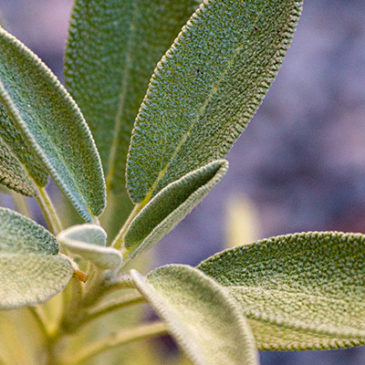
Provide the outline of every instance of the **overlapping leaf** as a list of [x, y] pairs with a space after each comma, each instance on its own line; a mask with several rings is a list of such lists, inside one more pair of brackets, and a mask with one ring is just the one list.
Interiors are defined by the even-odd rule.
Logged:
[[276, 74], [291, 40], [300, 12], [302, 2], [298, 0], [210, 0], [204, 2], [191, 18], [169, 50], [159, 63], [151, 80], [148, 91], [137, 117], [128, 157], [127, 182], [129, 192], [134, 202], [140, 202], [190, 171], [226, 154], [254, 114]]
[[74, 226], [65, 230], [58, 234], [57, 239], [72, 255], [82, 257], [82, 258], [91, 262], [102, 269], [117, 269], [122, 263], [122, 257], [120, 252], [110, 247], [105, 247], [107, 237], [105, 231], [100, 226], [89, 224], [80, 225]]
[[241, 306], [242, 313], [248, 317], [259, 348], [265, 350], [294, 350], [339, 348], [365, 344], [365, 235], [333, 232], [314, 232], [274, 237], [254, 244], [224, 251], [204, 261], [199, 265], [199, 269], [216, 280], [220, 284], [224, 286], [231, 295]]
[[204, 197], [208, 194], [227, 172], [228, 164], [227, 160], [217, 160], [201, 168], [191, 172], [180, 179], [170, 184], [162, 190], [144, 207], [131, 224], [124, 238], [124, 245], [132, 257], [146, 248], [156, 243], [165, 235], [169, 232], [196, 206], [201, 202]]
[[[3, 171], [2, 174], [5, 179], [1, 182], [8, 187], [27, 196], [34, 196], [38, 194], [34, 184], [43, 187], [47, 184], [48, 177], [48, 173], [46, 168], [39, 158], [28, 145], [26, 141], [19, 131], [16, 128], [3, 106], [0, 103], [0, 138], [3, 149], [1, 166]], [[14, 168], [18, 171], [11, 171], [11, 165], [14, 165]]]
[[8, 209], [0, 208], [0, 309], [10, 309], [25, 305], [30, 305], [42, 302], [61, 291], [67, 284], [73, 273], [73, 269], [70, 262], [66, 257], [58, 255], [58, 246], [56, 241], [49, 232], [31, 220], [23, 216]]
[[94, 135], [101, 157], [107, 179], [108, 190], [119, 191], [124, 189], [124, 178], [126, 159], [132, 127], [140, 105], [147, 88], [148, 82], [157, 63], [177, 35], [181, 28], [197, 6], [197, 0], [127, 0], [123, 1], [117, 0], [76, 0], [73, 10], [65, 58], [65, 75], [66, 85], [80, 107]]
[[37, 190], [34, 182], [28, 175], [26, 171], [21, 163], [18, 159], [12, 152], [7, 144], [0, 138], [0, 182], [4, 185], [13, 190], [27, 196], [37, 196]]
[[[8, 138], [3, 138], [10, 148], [14, 149], [19, 141], [18, 136], [11, 133], [15, 126], [20, 131], [28, 146], [30, 146], [45, 166], [56, 182], [71, 200], [82, 217], [87, 220], [91, 220], [93, 215], [97, 216], [102, 212], [105, 202], [105, 188], [100, 160], [90, 133], [78, 108], [66, 91], [47, 67], [27, 48], [4, 30], [0, 28], [0, 101], [3, 105], [8, 116], [7, 121], [1, 120], [7, 130]], [[16, 153], [19, 160], [22, 153]], [[30, 176], [37, 177], [37, 175], [30, 172]], [[16, 148], [25, 148], [23, 144]]]
[[253, 337], [244, 317], [239, 314], [237, 308], [223, 289], [212, 280], [197, 270], [187, 266], [179, 265], [172, 265], [161, 267], [153, 271], [145, 278], [135, 271], [130, 272], [138, 288], [148, 300], [162, 319], [166, 321], [173, 336], [193, 363], [197, 365], [252, 365], [258, 363]]

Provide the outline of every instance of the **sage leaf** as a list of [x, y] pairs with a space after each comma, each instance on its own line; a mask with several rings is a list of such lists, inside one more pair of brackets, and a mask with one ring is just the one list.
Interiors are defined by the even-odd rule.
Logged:
[[[48, 171], [37, 155], [33, 151], [24, 138], [13, 123], [3, 106], [0, 103], [0, 133], [1, 145], [7, 145], [3, 147], [3, 156], [2, 160], [4, 164], [3, 169], [9, 171], [9, 173], [5, 173], [8, 178], [1, 182], [8, 187], [24, 195], [35, 197], [38, 193], [35, 185], [42, 187], [46, 186], [48, 181]], [[7, 161], [13, 161], [14, 167], [17, 171], [17, 173], [11, 174], [9, 168]], [[20, 179], [22, 175], [24, 179]]]
[[0, 208], [0, 309], [12, 309], [20, 306], [37, 304], [42, 302], [61, 291], [67, 284], [73, 273], [73, 268], [69, 260], [64, 256], [58, 255], [58, 243], [48, 231], [31, 220], [15, 212], [5, 208]]
[[33, 197], [37, 195], [37, 189], [32, 179], [28, 175], [22, 164], [12, 152], [6, 143], [0, 138], [0, 182], [4, 185], [11, 189], [24, 195]]
[[209, 192], [215, 187], [225, 174], [228, 168], [228, 162], [225, 160], [217, 160], [203, 167], [189, 173], [178, 180], [170, 184], [163, 189], [144, 207], [132, 222], [124, 238], [124, 246], [129, 253], [129, 257], [134, 257], [143, 250], [158, 242], [161, 238], [173, 229], [194, 207], [198, 205]]
[[77, 106], [63, 87], [47, 67], [28, 49], [20, 42], [0, 27], [0, 100], [11, 120], [43, 163], [55, 181], [70, 199], [81, 216], [86, 220], [92, 220], [92, 216], [98, 216], [102, 212], [105, 202], [105, 185], [100, 160], [89, 130]]
[[61, 239], [76, 241], [86, 242], [92, 245], [97, 246], [105, 247], [106, 243], [107, 235], [103, 228], [97, 225], [91, 224], [83, 224], [79, 225], [75, 225], [61, 232], [56, 238]]
[[241, 307], [241, 313], [248, 317], [259, 348], [263, 350], [299, 350], [339, 348], [365, 344], [365, 235], [334, 232], [310, 232], [274, 237], [249, 245], [227, 250], [203, 261], [198, 268], [213, 278], [225, 288]]
[[102, 160], [106, 178], [108, 191], [120, 192], [125, 190], [125, 172], [126, 158], [133, 124], [147, 88], [149, 80], [157, 63], [177, 35], [180, 30], [197, 6], [197, 0], [122, 0], [76, 0], [72, 13], [65, 58], [65, 84], [80, 107], [92, 131]]
[[302, 1], [298, 0], [209, 0], [202, 3], [157, 66], [153, 75], [145, 98], [137, 116], [128, 157], [127, 184], [130, 195], [134, 202], [140, 202], [149, 198], [168, 184], [189, 172], [213, 160], [224, 157], [256, 111], [270, 85], [274, 79], [289, 46], [300, 14]]
[[192, 362], [196, 365], [249, 365], [258, 364], [256, 349], [251, 331], [244, 318], [238, 311], [236, 306], [223, 289], [212, 280], [201, 272], [188, 266], [180, 265], [169, 265], [153, 270], [146, 278], [133, 269], [130, 273], [137, 287], [152, 305], [158, 314], [167, 324], [172, 335]]
[[104, 230], [99, 226], [91, 224], [83, 224], [71, 227], [59, 233], [57, 239], [72, 255], [80, 257], [91, 262], [102, 269], [115, 269], [121, 266], [122, 262], [122, 256], [120, 252], [115, 249], [106, 246], [106, 240], [107, 236]]

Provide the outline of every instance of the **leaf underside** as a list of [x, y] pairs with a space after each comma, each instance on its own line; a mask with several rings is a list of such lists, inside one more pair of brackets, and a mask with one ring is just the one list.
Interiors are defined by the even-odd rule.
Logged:
[[37, 195], [37, 190], [33, 180], [29, 177], [21, 162], [18, 159], [12, 152], [8, 145], [0, 138], [0, 183], [15, 191], [27, 196], [33, 197]]
[[162, 189], [166, 185], [189, 172], [214, 160], [225, 156], [256, 111], [270, 85], [274, 79], [289, 46], [301, 11], [302, 1], [296, 0], [212, 0], [204, 2], [188, 22], [172, 46], [157, 66], [136, 120], [128, 157], [127, 184], [130, 195], [134, 202], [139, 202]]
[[166, 321], [172, 335], [193, 363], [197, 365], [252, 365], [258, 363], [256, 350], [252, 334], [246, 322], [225, 292], [220, 286], [197, 270], [187, 266], [179, 265], [169, 265], [154, 270], [145, 278], [136, 271], [130, 272], [138, 288], [148, 300], [162, 319]]
[[74, 5], [65, 55], [65, 84], [80, 107], [91, 129], [101, 156], [107, 182], [108, 191], [120, 192], [125, 190], [125, 171], [126, 159], [132, 127], [152, 73], [156, 64], [170, 45], [197, 5], [197, 0], [124, 0], [111, 0], [106, 2], [102, 0], [77, 0]]
[[40, 303], [62, 290], [67, 284], [73, 273], [73, 269], [70, 262], [66, 257], [57, 255], [58, 251], [58, 244], [52, 235], [46, 230], [31, 220], [6, 208], [0, 208], [0, 309], [12, 309], [20, 306]]
[[131, 224], [125, 236], [124, 241], [125, 248], [130, 252], [130, 257], [134, 257], [143, 250], [158, 242], [161, 238], [173, 229], [194, 207], [198, 205], [209, 192], [215, 187], [225, 174], [228, 168], [228, 162], [225, 160], [217, 160], [201, 168], [191, 172], [177, 181], [170, 184], [162, 190], [144, 207]]
[[60, 256], [48, 256], [36, 254], [26, 254], [8, 255], [0, 253], [0, 276], [1, 280], [0, 289], [0, 309], [13, 309], [21, 306], [38, 304], [45, 301], [64, 289], [73, 274], [73, 269], [68, 259]]
[[[20, 131], [27, 145], [30, 146], [59, 186], [71, 200], [82, 217], [87, 220], [91, 220], [93, 215], [97, 216], [102, 212], [105, 202], [105, 187], [100, 160], [89, 130], [78, 108], [66, 91], [47, 67], [28, 49], [20, 42], [0, 27], [0, 100], [10, 118], [2, 117], [1, 121], [7, 129], [7, 134], [11, 134], [7, 139], [3, 136], [4, 141], [11, 147], [19, 141], [18, 135], [11, 132], [16, 129]], [[36, 179], [37, 175], [29, 171], [30, 175]], [[43, 176], [38, 178], [43, 185]], [[15, 155], [20, 159], [21, 151]], [[18, 148], [23, 148], [24, 142]]]
[[198, 268], [225, 287], [232, 297], [240, 304], [242, 313], [248, 317], [259, 348], [263, 350], [300, 350], [341, 348], [365, 344], [365, 235], [333, 232], [309, 232], [275, 237], [249, 245], [225, 251], [203, 261]]
[[106, 243], [107, 235], [103, 228], [97, 225], [93, 224], [82, 224], [80, 225], [76, 225], [69, 228], [59, 233], [58, 238], [62, 238], [64, 239], [85, 242], [95, 246], [105, 247]]
[[115, 269], [122, 265], [122, 256], [120, 252], [115, 249], [109, 247], [105, 247], [106, 243], [106, 233], [100, 226], [89, 224], [84, 224], [71, 227], [61, 232], [57, 237], [58, 240], [69, 253], [73, 256], [80, 257], [91, 262], [102, 269]]

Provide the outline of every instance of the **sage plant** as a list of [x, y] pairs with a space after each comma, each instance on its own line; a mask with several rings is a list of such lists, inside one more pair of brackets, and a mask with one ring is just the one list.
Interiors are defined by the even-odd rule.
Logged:
[[[228, 163], [224, 158], [255, 113], [277, 73], [289, 46], [301, 12], [302, 0], [76, 0], [72, 12], [65, 56], [65, 88], [33, 52], [1, 27], [0, 35], [0, 181], [13, 197], [19, 212], [0, 207], [0, 363], [8, 365], [57, 364], [157, 364], [163, 361], [150, 343], [141, 340], [170, 333], [189, 362], [198, 365], [258, 365], [257, 350], [277, 351], [344, 348], [365, 344], [365, 238], [364, 234], [331, 232], [307, 232], [274, 237], [226, 250], [206, 259], [197, 266], [166, 265], [144, 274], [149, 265], [146, 253], [143, 265], [135, 259], [169, 232], [208, 194], [227, 172]], [[34, 222], [23, 197], [33, 197], [42, 209], [48, 230]], [[71, 204], [67, 206], [55, 203], [45, 190], [50, 176]], [[148, 304], [157, 314], [158, 320], [147, 321], [142, 303]]]

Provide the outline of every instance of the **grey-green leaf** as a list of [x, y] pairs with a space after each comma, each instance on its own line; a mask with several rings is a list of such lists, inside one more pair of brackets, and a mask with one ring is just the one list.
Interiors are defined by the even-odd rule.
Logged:
[[167, 186], [162, 190], [144, 207], [131, 224], [124, 238], [124, 245], [128, 252], [130, 257], [134, 257], [143, 250], [156, 243], [165, 235], [169, 232], [196, 206], [200, 203], [207, 194], [215, 187], [225, 174], [228, 168], [228, 162], [225, 160], [217, 160], [203, 167], [193, 171]]
[[106, 246], [106, 240], [107, 236], [104, 230], [99, 226], [91, 224], [84, 224], [71, 227], [58, 234], [57, 239], [72, 255], [80, 257], [91, 262], [102, 269], [115, 269], [121, 266], [122, 262], [122, 256], [120, 252], [115, 249]]
[[131, 274], [137, 287], [152, 305], [158, 314], [167, 324], [172, 335], [192, 362], [196, 365], [249, 365], [258, 364], [256, 349], [251, 331], [244, 317], [238, 311], [236, 306], [223, 289], [211, 279], [197, 270], [188, 266], [180, 265], [169, 265], [154, 270], [146, 278], [133, 270]]
[[334, 232], [309, 232], [275, 237], [252, 244], [224, 251], [204, 261], [199, 265], [199, 269], [222, 285], [241, 306], [241, 312], [248, 317], [259, 348], [263, 350], [298, 350], [339, 348], [365, 344], [365, 235]]
[[65, 75], [66, 85], [80, 107], [92, 131], [101, 156], [107, 181], [108, 190], [118, 192], [125, 190], [125, 171], [126, 159], [132, 127], [140, 105], [147, 89], [149, 80], [157, 63], [179, 32], [198, 4], [196, 0], [123, 0], [76, 0], [72, 13], [65, 59]]
[[9, 152], [4, 159], [13, 160], [15, 165], [20, 166], [16, 168], [19, 172], [17, 175], [21, 174], [20, 169], [24, 170], [29, 177], [24, 179], [22, 184], [16, 176], [9, 181], [8, 187], [28, 196], [34, 196], [38, 193], [34, 187], [34, 183], [39, 186], [42, 187], [46, 186], [48, 179], [48, 172], [46, 168], [39, 158], [28, 144], [16, 127], [4, 108], [0, 103], [0, 139], [2, 139], [2, 144], [6, 145]]
[[17, 213], [5, 208], [0, 208], [0, 309], [12, 309], [20, 306], [37, 304], [42, 302], [61, 291], [67, 284], [73, 273], [73, 268], [69, 260], [64, 256], [58, 255], [58, 245], [55, 239], [48, 231], [31, 220]]
[[209, 0], [204, 2], [188, 22], [172, 46], [159, 63], [151, 80], [146, 96], [137, 116], [128, 157], [127, 178], [127, 186], [133, 201], [140, 202], [190, 171], [211, 161], [225, 156], [256, 111], [270, 85], [274, 79], [289, 46], [300, 14], [302, 1], [298, 0]]
[[58, 235], [58, 239], [64, 238], [65, 240], [78, 241], [85, 242], [92, 245], [97, 246], [105, 247], [106, 243], [107, 235], [103, 228], [97, 225], [91, 224], [83, 224], [79, 225], [75, 225], [63, 231]]
[[18, 159], [12, 152], [7, 144], [0, 138], [0, 183], [15, 191], [27, 196], [31, 196], [33, 197], [37, 195], [37, 189], [33, 180], [29, 176], [21, 163]]
[[78, 108], [67, 92], [47, 67], [28, 49], [20, 42], [0, 27], [0, 101], [14, 124], [47, 168], [52, 177], [73, 203], [81, 216], [87, 220], [92, 220], [92, 216], [100, 216], [105, 204], [105, 186], [100, 159], [89, 130]]

